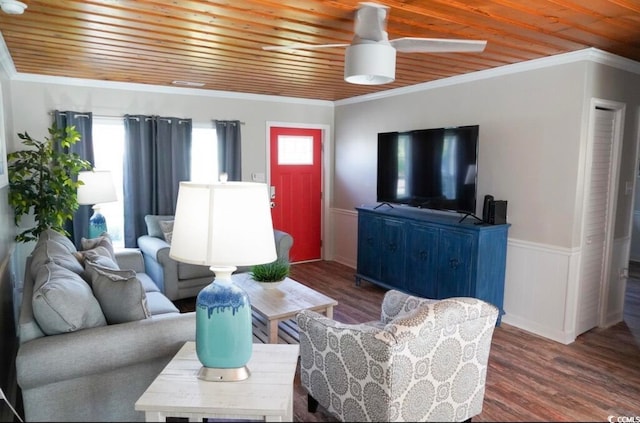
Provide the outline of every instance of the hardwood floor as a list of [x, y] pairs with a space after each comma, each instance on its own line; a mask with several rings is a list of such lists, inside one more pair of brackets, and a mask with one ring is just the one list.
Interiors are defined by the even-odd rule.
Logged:
[[[482, 413], [472, 419], [476, 422], [508, 421], [607, 421], [608, 417], [640, 417], [640, 279], [629, 279], [625, 308], [625, 321], [606, 329], [594, 329], [582, 335], [572, 344], [564, 345], [529, 333], [504, 323], [495, 330], [490, 354], [485, 399]], [[334, 319], [346, 323], [356, 323], [379, 318], [380, 305], [386, 290], [363, 281], [360, 287], [355, 286], [353, 269], [335, 262], [320, 261], [292, 265], [292, 278], [337, 300], [339, 304], [334, 309]], [[299, 372], [294, 382], [294, 420], [308, 422], [337, 421], [320, 408], [315, 414], [308, 413], [306, 393], [299, 383]]]
[[[594, 329], [582, 335], [572, 344], [564, 345], [529, 333], [504, 323], [495, 330], [490, 355], [484, 407], [481, 414], [472, 419], [476, 422], [501, 421], [606, 421], [609, 416], [640, 416], [640, 280], [629, 279], [625, 321], [607, 329]], [[337, 300], [339, 304], [334, 310], [334, 319], [347, 323], [355, 323], [379, 318], [381, 300], [386, 290], [366, 282], [356, 288], [352, 268], [333, 262], [314, 262], [293, 265], [291, 277]], [[295, 378], [294, 421], [336, 421], [319, 409], [315, 414], [307, 413], [306, 393]]]

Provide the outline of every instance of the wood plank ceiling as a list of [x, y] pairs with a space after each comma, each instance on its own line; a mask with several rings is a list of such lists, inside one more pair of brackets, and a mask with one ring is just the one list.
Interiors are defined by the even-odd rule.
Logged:
[[640, 62], [640, 2], [633, 0], [386, 0], [378, 2], [389, 7], [388, 38], [413, 37], [479, 39], [489, 41], [483, 53], [397, 53], [396, 81], [390, 84], [371, 86], [347, 84], [343, 79], [344, 47], [280, 52], [262, 50], [265, 45], [350, 43], [353, 35], [353, 18], [358, 0], [231, 0], [209, 1], [147, 0], [21, 0], [29, 6], [22, 15], [0, 14], [0, 29], [18, 73], [22, 73], [170, 86], [174, 80], [203, 83], [202, 89], [297, 97], [331, 101], [415, 84], [552, 55], [593, 47]]

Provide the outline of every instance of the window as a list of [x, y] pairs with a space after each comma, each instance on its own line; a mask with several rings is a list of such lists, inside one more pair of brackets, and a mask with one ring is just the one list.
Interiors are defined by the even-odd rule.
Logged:
[[95, 166], [96, 169], [105, 170], [110, 170], [113, 176], [118, 201], [101, 205], [101, 213], [106, 217], [108, 232], [115, 247], [124, 248], [124, 223], [123, 200], [123, 165], [124, 143], [124, 124], [122, 119], [94, 118], [93, 123], [93, 135]]
[[217, 137], [215, 128], [209, 127], [193, 127], [192, 132], [191, 172], [191, 180], [199, 182], [216, 182], [218, 178]]
[[[94, 116], [93, 125], [93, 136], [95, 163], [95, 169], [110, 170], [113, 175], [118, 201], [101, 205], [101, 212], [107, 219], [108, 231], [115, 247], [124, 248], [124, 210], [123, 187], [123, 165], [125, 132], [123, 119], [117, 118], [102, 118]], [[217, 181], [218, 169], [216, 134], [215, 128], [209, 127], [194, 127], [192, 132], [191, 173], [191, 181], [208, 182]]]

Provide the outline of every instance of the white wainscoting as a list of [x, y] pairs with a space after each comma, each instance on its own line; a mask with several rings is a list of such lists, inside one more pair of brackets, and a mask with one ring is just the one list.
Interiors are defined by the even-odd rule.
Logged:
[[356, 269], [357, 265], [357, 211], [331, 208], [330, 212], [333, 231], [332, 236], [332, 246], [331, 250], [333, 254], [332, 260]]
[[575, 281], [578, 267], [578, 251], [552, 246], [533, 243], [519, 240], [509, 239], [508, 244], [504, 304], [505, 314], [503, 322], [550, 339], [566, 344], [574, 341], [575, 316], [577, 288]]
[[[508, 238], [505, 284], [504, 315], [502, 321], [506, 323], [555, 341], [565, 344], [573, 342], [577, 336], [575, 332], [577, 309], [580, 248], [571, 249]], [[355, 269], [357, 265], [357, 211], [331, 209], [334, 260]], [[625, 249], [629, 248], [630, 240], [627, 238], [613, 241], [613, 259], [610, 272], [610, 285], [605, 316], [607, 326], [621, 321], [624, 301], [624, 291], [626, 287], [626, 279], [620, 277], [621, 270], [627, 268]]]

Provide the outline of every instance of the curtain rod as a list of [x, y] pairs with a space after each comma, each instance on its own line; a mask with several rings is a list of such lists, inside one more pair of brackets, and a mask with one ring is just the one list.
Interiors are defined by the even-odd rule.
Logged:
[[[122, 115], [102, 115], [94, 114], [93, 116], [96, 118], [120, 119], [124, 118], [126, 116]], [[83, 114], [76, 114], [75, 117], [89, 117], [89, 115]], [[55, 112], [51, 111], [47, 113], [50, 115], [53, 115], [54, 113]], [[245, 125], [245, 122], [242, 121], [238, 122], [242, 125]], [[59, 112], [62, 114], [66, 114], [68, 112]], [[184, 119], [180, 119], [179, 121], [185, 121]], [[216, 119], [221, 121], [224, 119]], [[161, 118], [164, 119], [168, 119], [166, 118]], [[214, 121], [216, 120], [215, 118]]]
[[224, 122], [238, 121], [240, 124], [241, 125], [245, 125], [245, 122], [241, 121], [239, 121], [236, 119], [231, 119], [227, 120], [223, 119], [213, 119], [213, 122], [219, 121]]

